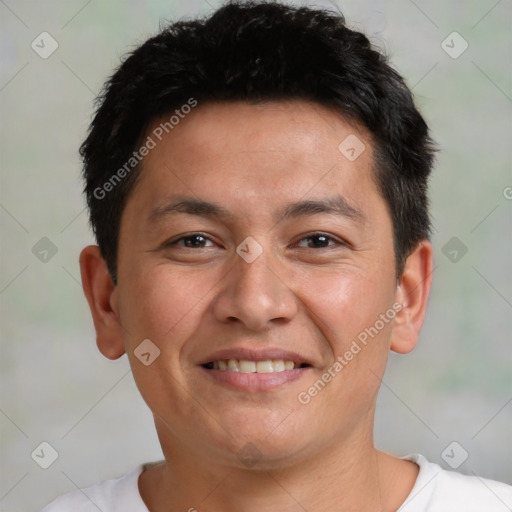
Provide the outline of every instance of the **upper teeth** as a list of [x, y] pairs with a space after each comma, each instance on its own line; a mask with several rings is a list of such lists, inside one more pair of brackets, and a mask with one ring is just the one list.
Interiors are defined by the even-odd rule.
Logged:
[[213, 361], [213, 369], [246, 373], [265, 373], [280, 372], [294, 369], [296, 365], [293, 361], [277, 360], [254, 361], [248, 360], [240, 360], [231, 359], [227, 360]]

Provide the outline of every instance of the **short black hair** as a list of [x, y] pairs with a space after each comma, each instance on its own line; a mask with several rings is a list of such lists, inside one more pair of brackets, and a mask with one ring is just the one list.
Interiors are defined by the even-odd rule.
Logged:
[[365, 128], [372, 137], [376, 183], [389, 209], [393, 227], [397, 279], [401, 275], [405, 260], [419, 242], [430, 237], [430, 219], [428, 209], [427, 184], [433, 163], [435, 150], [427, 125], [415, 106], [411, 92], [400, 75], [389, 65], [385, 56], [373, 46], [364, 34], [348, 28], [342, 13], [307, 7], [294, 7], [275, 2], [228, 2], [208, 17], [171, 23], [130, 53], [106, 83], [97, 100], [97, 109], [87, 136], [80, 149], [84, 164], [85, 190], [93, 231], [114, 283], [117, 283], [117, 253], [121, 214], [141, 170], [139, 149], [151, 123], [185, 105], [217, 101], [238, 101], [307, 100], [323, 105]]

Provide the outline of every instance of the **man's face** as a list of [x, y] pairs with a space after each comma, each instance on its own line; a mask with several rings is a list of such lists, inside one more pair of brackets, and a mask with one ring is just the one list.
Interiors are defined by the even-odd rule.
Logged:
[[[398, 297], [390, 215], [373, 179], [372, 145], [367, 133], [323, 106], [297, 101], [250, 105], [246, 103], [200, 104], [161, 140], [143, 161], [143, 171], [122, 215], [118, 257], [118, 284], [111, 298], [124, 329], [124, 343], [138, 387], [154, 415], [161, 443], [165, 446], [180, 446], [192, 453], [242, 467], [245, 451], [271, 466], [310, 455], [329, 446], [371, 432], [374, 404], [392, 338], [393, 325], [389, 312]], [[160, 355], [147, 366], [133, 353], [146, 338], [160, 350]], [[330, 369], [331, 380], [313, 392], [307, 391]], [[359, 352], [352, 344], [364, 330], [367, 334], [366, 345], [358, 340]], [[377, 321], [388, 311], [388, 321]], [[353, 359], [343, 357], [352, 348]], [[342, 356], [342, 368], [335, 364]]]

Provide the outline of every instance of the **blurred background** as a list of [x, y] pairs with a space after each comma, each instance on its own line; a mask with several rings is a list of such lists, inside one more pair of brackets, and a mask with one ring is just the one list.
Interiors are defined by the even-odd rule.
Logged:
[[[96, 348], [92, 322], [81, 287], [78, 260], [80, 248], [93, 242], [83, 198], [78, 149], [91, 119], [94, 99], [123, 56], [169, 20], [208, 14], [221, 3], [215, 0], [29, 1], [1, 0], [0, 5], [1, 44], [0, 99], [1, 188], [0, 192], [1, 274], [0, 511], [37, 511], [58, 494], [123, 474], [140, 463], [162, 458], [150, 412], [139, 396], [125, 356], [113, 362], [103, 358]], [[415, 1], [409, 0], [289, 2], [341, 9], [352, 27], [363, 31], [390, 56], [392, 64], [407, 80], [441, 150], [431, 184], [435, 255], [434, 281], [426, 322], [416, 351], [404, 357], [392, 353], [378, 402], [375, 440], [378, 447], [401, 456], [417, 452], [446, 468], [512, 483], [512, 446], [510, 440], [512, 420], [512, 159], [511, 0]]]

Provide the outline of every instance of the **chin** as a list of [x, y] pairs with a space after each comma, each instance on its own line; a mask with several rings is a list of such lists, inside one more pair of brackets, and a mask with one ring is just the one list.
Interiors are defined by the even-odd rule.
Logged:
[[215, 450], [215, 456], [228, 456], [230, 466], [234, 465], [241, 469], [264, 470], [283, 468], [301, 459], [307, 451], [308, 439], [314, 439], [314, 435], [308, 436], [307, 422], [302, 425], [291, 419], [295, 412], [260, 410], [248, 411], [244, 409], [240, 414], [233, 415], [230, 422], [225, 416], [217, 426], [216, 433], [210, 437], [209, 447], [215, 446], [220, 450]]

